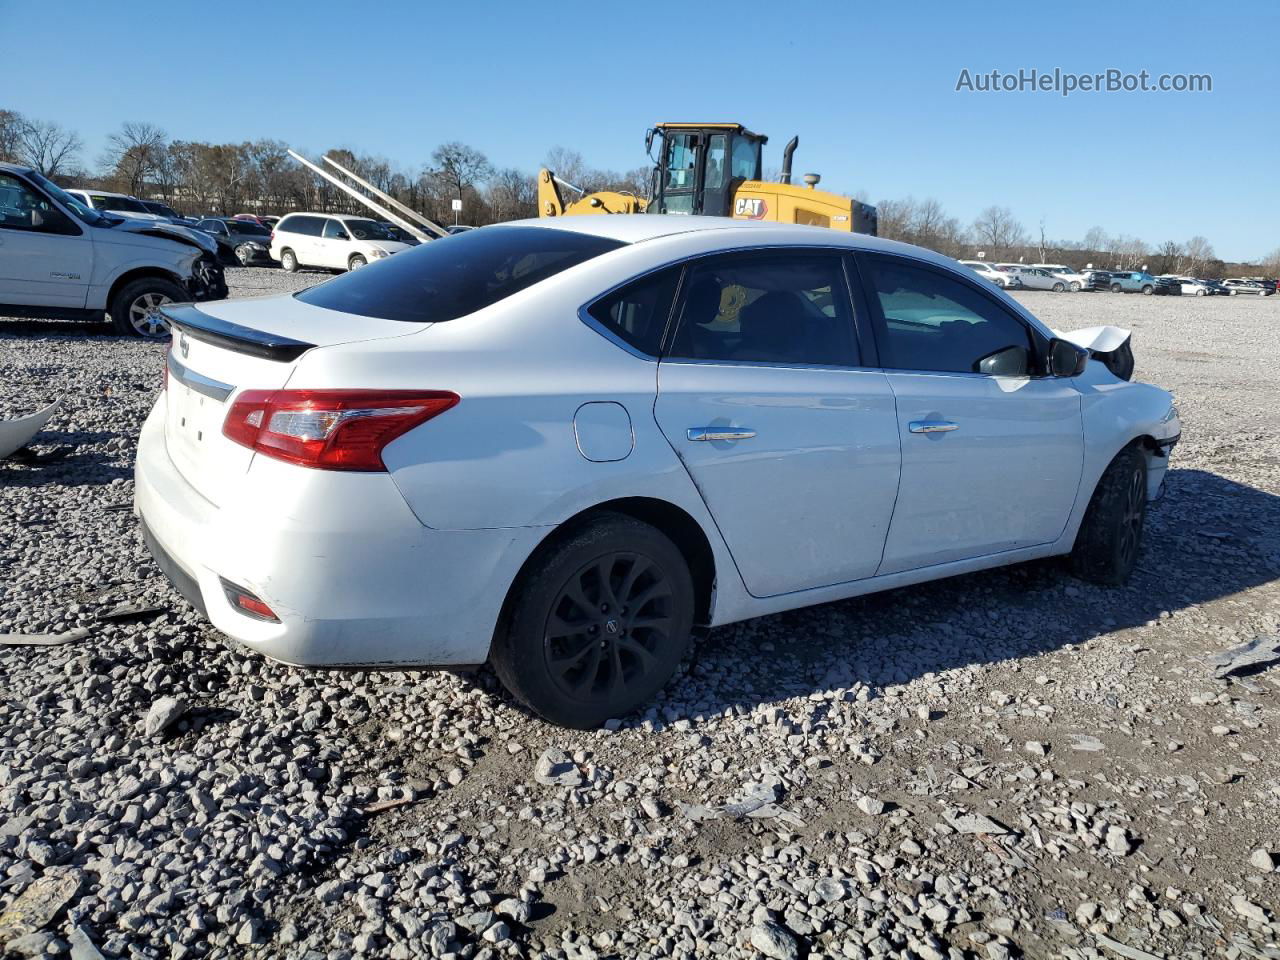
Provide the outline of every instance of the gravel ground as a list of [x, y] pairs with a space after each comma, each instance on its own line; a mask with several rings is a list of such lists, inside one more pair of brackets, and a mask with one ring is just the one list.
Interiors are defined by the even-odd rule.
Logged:
[[[0, 953], [85, 957], [846, 957], [1280, 958], [1280, 667], [1216, 680], [1211, 654], [1280, 631], [1279, 299], [1026, 294], [1020, 296], [1050, 324], [1067, 329], [1109, 322], [1133, 328], [1139, 376], [1175, 390], [1185, 428], [1132, 585], [1108, 590], [1072, 580], [1055, 561], [1031, 564], [780, 615], [712, 631], [659, 703], [610, 731], [570, 733], [535, 720], [502, 696], [491, 674], [303, 672], [231, 648], [168, 587], [139, 543], [130, 509], [135, 435], [159, 385], [161, 349], [80, 325], [0, 320], [0, 415], [24, 413], [60, 395], [66, 404], [39, 443], [74, 448], [62, 462], [0, 466], [0, 633], [87, 631], [83, 638], [55, 647], [0, 647]], [[235, 297], [298, 288], [320, 277], [254, 269], [230, 271]]]

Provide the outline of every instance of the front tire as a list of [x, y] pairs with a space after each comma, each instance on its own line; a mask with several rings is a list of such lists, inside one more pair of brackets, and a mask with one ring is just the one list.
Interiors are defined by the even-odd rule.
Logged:
[[351, 256], [348, 262], [348, 270], [353, 271], [358, 269], [367, 265], [367, 259], [362, 255], [356, 254]]
[[1117, 283], [1113, 283], [1110, 288], [1112, 293], [1118, 293], [1122, 292], [1122, 288], [1121, 284]]
[[668, 682], [688, 649], [694, 614], [693, 580], [683, 555], [665, 535], [649, 525], [620, 514], [603, 513], [564, 533], [539, 550], [515, 585], [489, 657], [500, 680], [515, 698], [553, 724], [580, 729], [594, 728], [606, 720], [626, 715], [650, 700]]
[[1069, 290], [1073, 293], [1080, 292], [1081, 288], [1081, 284], [1076, 281], [1072, 281], [1070, 285]]
[[109, 309], [112, 324], [117, 334], [161, 341], [169, 335], [168, 323], [159, 312], [165, 304], [190, 300], [188, 294], [175, 282], [157, 277], [144, 277], [127, 284], [118, 291], [112, 300]]
[[1206, 295], [1206, 291], [1202, 289], [1197, 289], [1195, 295], [1201, 297]]
[[253, 261], [254, 257], [253, 251], [246, 245], [241, 245], [235, 248], [235, 255], [238, 262], [242, 267], [249, 267]]
[[1061, 282], [1055, 282], [1052, 287], [1052, 291], [1058, 293], [1064, 292], [1066, 286]]
[[295, 253], [290, 249], [285, 248], [281, 253], [281, 266], [283, 270], [289, 273], [297, 272], [300, 266]]
[[1141, 291], [1144, 296], [1151, 296], [1154, 292], [1154, 288], [1150, 285], [1143, 286]]
[[1080, 578], [1104, 585], [1119, 586], [1127, 582], [1137, 562], [1145, 522], [1147, 459], [1137, 446], [1131, 445], [1120, 452], [1103, 473], [1089, 504], [1070, 557], [1072, 572]]

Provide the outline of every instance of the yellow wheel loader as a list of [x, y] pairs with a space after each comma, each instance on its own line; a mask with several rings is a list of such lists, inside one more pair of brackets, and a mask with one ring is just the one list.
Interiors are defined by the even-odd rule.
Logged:
[[[791, 184], [791, 163], [799, 139], [794, 136], [784, 149], [782, 169], [777, 183], [762, 180], [762, 149], [769, 139], [735, 123], [660, 123], [646, 133], [646, 149], [655, 163], [652, 175], [652, 199], [648, 200], [629, 193], [605, 191], [588, 194], [543, 168], [538, 177], [539, 215], [547, 217], [575, 214], [656, 213], [724, 216], [739, 219], [813, 225], [875, 235], [877, 231], [876, 208], [852, 198], [816, 189], [820, 179], [816, 174], [804, 174], [805, 187]], [[578, 196], [566, 202], [564, 190], [574, 191]]]

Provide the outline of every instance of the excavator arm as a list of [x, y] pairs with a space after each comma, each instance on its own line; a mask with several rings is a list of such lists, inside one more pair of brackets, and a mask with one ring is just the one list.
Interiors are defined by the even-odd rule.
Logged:
[[[645, 212], [646, 201], [629, 193], [614, 191], [600, 191], [589, 194], [560, 179], [550, 170], [542, 168], [538, 176], [538, 207], [540, 216], [548, 217], [583, 214], [629, 214]], [[578, 191], [579, 196], [566, 204], [562, 188]]]

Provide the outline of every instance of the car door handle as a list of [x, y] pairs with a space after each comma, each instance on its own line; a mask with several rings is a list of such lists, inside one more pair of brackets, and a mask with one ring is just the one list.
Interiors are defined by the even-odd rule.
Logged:
[[723, 428], [701, 427], [701, 428], [688, 428], [687, 435], [689, 441], [730, 441], [750, 439], [756, 437], [756, 432], [750, 429], [742, 428]]
[[959, 425], [953, 422], [938, 420], [923, 420], [909, 422], [909, 428], [910, 432], [919, 434], [951, 432], [958, 429]]

